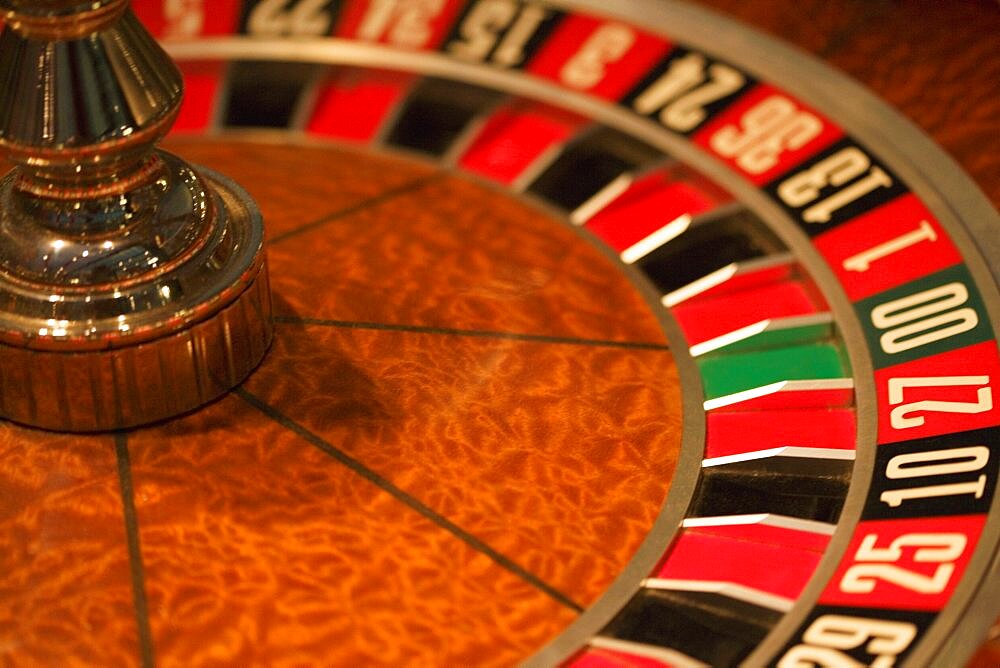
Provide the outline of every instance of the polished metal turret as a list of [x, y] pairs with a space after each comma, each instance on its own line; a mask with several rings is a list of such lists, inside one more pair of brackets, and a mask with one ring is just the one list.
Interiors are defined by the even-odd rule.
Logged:
[[52, 430], [87, 431], [118, 429], [163, 419], [192, 409], [214, 399], [243, 380], [263, 358], [272, 336], [261, 214], [247, 194], [226, 178], [153, 148], [171, 126], [182, 102], [181, 73], [130, 11], [128, 0], [0, 0], [5, 29], [0, 38], [0, 154], [15, 167], [0, 183], [0, 417]]

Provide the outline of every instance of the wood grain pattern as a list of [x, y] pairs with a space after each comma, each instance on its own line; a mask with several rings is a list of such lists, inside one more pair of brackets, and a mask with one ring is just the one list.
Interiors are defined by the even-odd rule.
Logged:
[[[335, 149], [186, 139], [174, 147], [253, 188], [269, 221], [271, 266], [278, 320], [275, 348], [245, 390], [190, 416], [127, 435], [136, 529], [147, 615], [134, 613], [120, 498], [112, 494], [114, 529], [93, 529], [101, 541], [111, 541], [119, 585], [100, 594], [122, 598], [116, 620], [134, 658], [144, 651], [160, 665], [302, 665], [318, 658], [339, 665], [392, 664], [511, 665], [555, 636], [618, 575], [647, 533], [667, 493], [679, 452], [679, 379], [656, 318], [616, 266], [564, 224], [502, 194], [410, 162]], [[103, 655], [85, 644], [111, 642], [97, 627], [81, 646], [78, 614], [42, 657], [19, 650], [15, 659], [73, 657], [89, 662]], [[60, 571], [76, 572], [54, 559], [31, 578], [69, 601], [90, 591]], [[114, 475], [114, 449], [101, 437], [66, 439], [67, 447], [103, 450]], [[30, 474], [66, 475], [61, 461], [23, 456]], [[65, 560], [79, 554], [78, 569], [93, 561], [87, 542], [73, 534]], [[9, 426], [10, 440], [27, 449], [30, 432]], [[59, 508], [45, 496], [23, 502], [35, 511]], [[29, 616], [30, 633], [42, 634], [45, 624]], [[312, 167], [289, 180], [292, 163]], [[138, 630], [149, 629], [149, 641], [137, 648]], [[41, 529], [27, 527], [15, 535], [34, 538]]]
[[363, 331], [279, 325], [278, 341], [270, 359], [247, 386], [248, 390], [468, 531], [584, 606], [594, 601], [618, 573], [647, 533], [664, 499], [678, 458], [679, 408], [678, 381], [671, 357], [664, 351], [624, 351], [598, 347], [470, 338], [422, 333]]
[[274, 141], [259, 150], [241, 142], [209, 142], [183, 135], [173, 137], [164, 143], [163, 148], [180, 155], [189, 162], [218, 169], [248, 191], [259, 205], [266, 221], [265, 231], [267, 238], [274, 238], [357, 207], [383, 196], [390, 196], [397, 189], [403, 189], [433, 173], [433, 169], [425, 163], [389, 159], [367, 154], [360, 160], [359, 151], [346, 148], [326, 151], [306, 148], [277, 141], [279, 135], [274, 134]]
[[[269, 252], [275, 290], [277, 314], [414, 326], [455, 328], [620, 341], [664, 343], [663, 333], [635, 289], [624, 280], [613, 264], [566, 226], [500, 192], [457, 179], [441, 177], [330, 222], [271, 244]], [[250, 146], [245, 159], [255, 161]], [[309, 286], [324, 286], [320, 292]]]
[[139, 649], [115, 447], [111, 437], [78, 438], [54, 435], [1, 424], [0, 429], [0, 666], [132, 665], [138, 660]]
[[455, 665], [508, 665], [568, 623], [575, 614], [422, 517], [235, 396], [192, 416], [134, 434], [130, 439], [156, 661], [162, 666], [233, 665], [426, 665], [446, 657]]

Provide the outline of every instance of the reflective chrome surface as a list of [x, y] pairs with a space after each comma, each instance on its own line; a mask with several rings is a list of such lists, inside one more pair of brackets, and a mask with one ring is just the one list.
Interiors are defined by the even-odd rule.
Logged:
[[68, 40], [102, 31], [118, 19], [129, 5], [129, 0], [3, 0], [0, 4], [0, 11], [6, 23], [20, 33], [35, 39], [46, 41]]
[[175, 157], [161, 153], [165, 170], [153, 184], [116, 198], [127, 207], [135, 210], [134, 218], [108, 234], [75, 235], [51, 223], [49, 209], [41, 218], [34, 198], [17, 197], [12, 176], [8, 176], [0, 185], [0, 341], [41, 349], [58, 349], [70, 344], [74, 350], [119, 347], [172, 332], [218, 308], [211, 304], [246, 287], [245, 272], [263, 248], [259, 217], [247, 207], [232, 212], [200, 175]]
[[0, 148], [11, 161], [19, 165], [25, 186], [49, 197], [75, 197], [79, 188], [104, 190], [117, 187], [122, 191], [153, 146], [169, 129], [181, 101], [182, 81], [179, 71], [130, 11], [105, 30], [75, 40], [43, 41], [26, 37], [14, 29], [6, 29], [0, 37]]
[[176, 157], [152, 149], [174, 121], [181, 99], [181, 75], [121, 0], [100, 2], [0, 0], [8, 27], [0, 37], [0, 153], [18, 167], [0, 181], [0, 416], [40, 427], [71, 431], [114, 429], [162, 419], [209, 401], [244, 379], [263, 358], [272, 334], [261, 216], [247, 194], [220, 175], [198, 172]]

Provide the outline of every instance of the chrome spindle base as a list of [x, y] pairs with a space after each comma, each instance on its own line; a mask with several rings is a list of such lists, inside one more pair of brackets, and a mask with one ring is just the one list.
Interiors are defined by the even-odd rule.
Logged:
[[0, 39], [0, 99], [0, 152], [17, 167], [0, 182], [0, 417], [60, 432], [119, 429], [164, 419], [211, 401], [243, 380], [261, 361], [271, 341], [270, 301], [260, 213], [248, 195], [225, 177], [189, 166], [175, 156], [152, 149], [174, 121], [181, 101], [181, 74], [129, 10], [127, 0], [0, 0], [7, 27]]

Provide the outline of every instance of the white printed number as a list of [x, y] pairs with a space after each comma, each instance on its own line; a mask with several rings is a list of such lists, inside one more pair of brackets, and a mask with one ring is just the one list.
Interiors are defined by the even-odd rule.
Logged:
[[370, 6], [358, 30], [358, 38], [370, 41], [378, 41], [384, 37], [393, 45], [406, 48], [421, 48], [427, 45], [433, 34], [433, 21], [445, 6], [445, 0], [371, 0]]
[[[858, 563], [851, 566], [845, 573], [840, 583], [841, 591], [852, 594], [867, 594], [873, 591], [880, 580], [920, 594], [935, 594], [944, 592], [955, 570], [954, 561], [961, 556], [967, 545], [966, 535], [958, 533], [914, 533], [899, 536], [886, 548], [877, 548], [878, 534], [870, 534], [865, 536], [855, 555], [856, 561], [881, 563]], [[937, 563], [937, 567], [931, 575], [905, 569], [889, 562], [899, 561], [903, 556], [905, 548], [914, 548], [913, 561], [919, 563]]]
[[762, 174], [776, 165], [782, 152], [800, 148], [820, 134], [823, 127], [821, 121], [811, 113], [799, 110], [791, 100], [776, 94], [764, 100], [745, 113], [740, 120], [740, 127], [729, 125], [722, 128], [711, 137], [710, 146], [720, 155], [727, 158], [735, 158], [737, 165], [750, 174]]
[[[924, 416], [911, 414], [920, 411], [948, 413], [975, 414], [989, 411], [993, 408], [992, 393], [989, 376], [948, 376], [944, 377], [926, 377], [892, 378], [888, 380], [888, 396], [890, 405], [897, 406], [890, 413], [890, 425], [897, 430], [921, 426], [926, 422]], [[904, 393], [907, 388], [932, 387], [955, 387], [968, 386], [979, 387], [976, 391], [976, 401], [968, 402], [955, 401], [925, 400], [904, 404]]]
[[694, 129], [707, 118], [706, 106], [738, 91], [745, 83], [745, 77], [733, 68], [721, 63], [709, 64], [702, 54], [690, 53], [673, 61], [665, 73], [635, 99], [633, 105], [636, 111], [644, 115], [650, 115], [657, 112], [661, 123], [668, 128], [680, 132], [686, 132]]
[[962, 474], [975, 474], [983, 470], [989, 461], [990, 451], [987, 446], [977, 445], [940, 450], [899, 454], [889, 460], [885, 473], [887, 480], [898, 480], [942, 476], [960, 476], [965, 478], [965, 482], [953, 482], [887, 490], [880, 495], [880, 500], [891, 507], [900, 507], [904, 502], [934, 498], [972, 495], [976, 499], [982, 498], [986, 488], [987, 474], [980, 474], [975, 476]]
[[948, 284], [927, 290], [879, 305], [872, 310], [871, 319], [877, 329], [887, 330], [879, 339], [881, 348], [888, 354], [900, 353], [968, 331], [976, 327], [979, 323], [978, 314], [974, 309], [962, 306], [968, 301], [969, 293], [965, 285], [959, 282], [953, 282]]
[[818, 199], [823, 189], [829, 187], [838, 187], [838, 191], [804, 210], [801, 215], [805, 223], [828, 223], [835, 212], [867, 195], [878, 188], [891, 186], [893, 182], [890, 176], [878, 166], [872, 166], [870, 158], [858, 148], [849, 146], [826, 158], [807, 170], [793, 176], [780, 184], [777, 191], [779, 196], [788, 206], [798, 208], [803, 207]]
[[576, 54], [564, 65], [560, 73], [561, 80], [566, 84], [577, 89], [586, 90], [598, 85], [605, 77], [607, 65], [619, 60], [627, 54], [636, 40], [636, 34], [629, 28], [620, 24], [605, 24], [595, 31]]
[[164, 35], [165, 39], [180, 39], [196, 37], [201, 34], [205, 23], [204, 0], [164, 0], [163, 10], [166, 23]]
[[462, 59], [479, 62], [489, 59], [491, 63], [504, 67], [514, 67], [525, 60], [525, 46], [548, 15], [548, 11], [535, 5], [521, 5], [515, 0], [480, 0], [464, 19], [458, 30], [459, 38], [448, 45], [448, 51]]
[[[823, 615], [815, 620], [803, 634], [803, 643], [791, 648], [778, 662], [778, 668], [861, 668], [866, 665], [876, 668], [889, 668], [893, 666], [898, 655], [907, 649], [916, 636], [916, 627], [911, 623], [863, 618], [840, 615]], [[844, 652], [862, 647], [868, 654], [876, 657], [873, 661], [864, 663], [856, 661]]]
[[328, 0], [295, 0], [291, 3], [286, 0], [262, 0], [251, 12], [248, 21], [248, 30], [250, 34], [260, 36], [322, 36], [330, 31], [332, 23], [332, 18], [326, 8]]
[[844, 260], [842, 264], [843, 268], [849, 271], [862, 272], [868, 271], [875, 262], [893, 254], [901, 251], [923, 241], [935, 242], [938, 238], [932, 224], [922, 219], [915, 230], [903, 234], [895, 238], [861, 252]]

